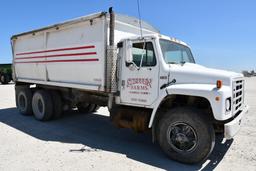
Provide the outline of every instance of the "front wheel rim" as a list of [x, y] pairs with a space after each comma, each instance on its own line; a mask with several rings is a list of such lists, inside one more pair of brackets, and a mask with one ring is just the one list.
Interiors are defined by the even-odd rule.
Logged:
[[196, 132], [193, 127], [186, 123], [182, 122], [177, 122], [170, 125], [167, 130], [167, 139], [170, 146], [177, 152], [189, 152], [193, 151], [196, 147], [198, 143], [198, 138]]

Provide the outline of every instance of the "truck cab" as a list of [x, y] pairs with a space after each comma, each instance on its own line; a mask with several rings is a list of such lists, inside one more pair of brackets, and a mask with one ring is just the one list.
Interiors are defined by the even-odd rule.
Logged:
[[[122, 40], [118, 45], [118, 66], [121, 68], [118, 74], [119, 82], [118, 89], [121, 95], [116, 98], [116, 103], [121, 105], [148, 108], [151, 113], [148, 118], [148, 128], [152, 128], [153, 132], [153, 138], [157, 139], [164, 151], [170, 156], [176, 160], [184, 162], [192, 162], [191, 156], [197, 156], [205, 157], [210, 153], [199, 155], [197, 149], [198, 143], [209, 142], [214, 142], [215, 137], [214, 132], [223, 132], [226, 139], [232, 138], [239, 130], [243, 116], [248, 111], [248, 107], [244, 103], [244, 80], [243, 75], [238, 73], [227, 71], [208, 68], [197, 64], [188, 45], [180, 40], [157, 34], [140, 37], [136, 37]], [[211, 152], [214, 143], [208, 143], [208, 146], [202, 147]], [[202, 129], [209, 130], [204, 132]], [[198, 158], [193, 159], [198, 161]]]

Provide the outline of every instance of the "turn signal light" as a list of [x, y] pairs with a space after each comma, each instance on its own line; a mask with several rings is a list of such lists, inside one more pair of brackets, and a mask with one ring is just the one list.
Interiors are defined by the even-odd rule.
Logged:
[[219, 90], [222, 86], [222, 81], [221, 80], [217, 80], [216, 85]]
[[216, 97], [215, 98], [216, 101], [220, 101], [220, 97], [218, 96]]

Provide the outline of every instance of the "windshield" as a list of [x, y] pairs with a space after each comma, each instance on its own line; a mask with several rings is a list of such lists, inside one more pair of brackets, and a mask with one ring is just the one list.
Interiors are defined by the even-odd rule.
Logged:
[[191, 52], [189, 48], [183, 45], [176, 43], [173, 42], [168, 40], [160, 39], [160, 44], [162, 52], [165, 62], [169, 64], [173, 64], [186, 63], [186, 62], [191, 63], [195, 63], [194, 59]]

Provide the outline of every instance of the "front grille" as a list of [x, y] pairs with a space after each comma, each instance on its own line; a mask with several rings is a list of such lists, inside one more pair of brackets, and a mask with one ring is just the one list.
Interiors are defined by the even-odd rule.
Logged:
[[233, 81], [233, 114], [236, 114], [241, 108], [243, 104], [244, 98], [244, 80], [237, 80]]

